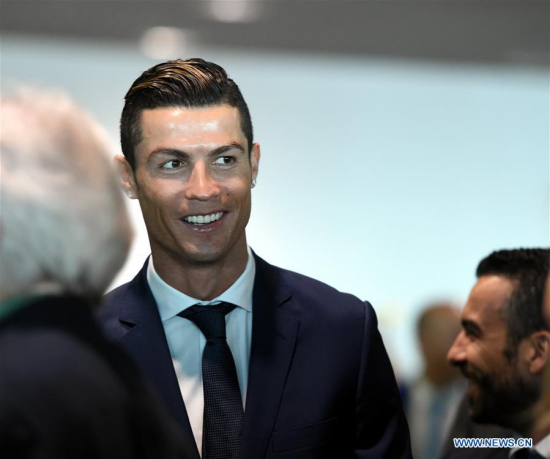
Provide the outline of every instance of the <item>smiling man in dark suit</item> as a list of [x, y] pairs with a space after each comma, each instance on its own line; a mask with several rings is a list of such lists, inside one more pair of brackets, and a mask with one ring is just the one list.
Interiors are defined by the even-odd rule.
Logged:
[[139, 200], [153, 253], [135, 279], [110, 293], [101, 317], [105, 330], [131, 353], [176, 420], [194, 436], [199, 451], [204, 459], [269, 458], [410, 458], [409, 436], [392, 369], [378, 331], [375, 313], [370, 305], [312, 279], [272, 266], [257, 256], [248, 248], [245, 230], [251, 212], [251, 189], [255, 186], [260, 156], [260, 144], [254, 143], [250, 113], [238, 87], [220, 66], [198, 59], [164, 62], [142, 73], [127, 93], [121, 121], [121, 140], [124, 157], [118, 157], [123, 188], [130, 198]]

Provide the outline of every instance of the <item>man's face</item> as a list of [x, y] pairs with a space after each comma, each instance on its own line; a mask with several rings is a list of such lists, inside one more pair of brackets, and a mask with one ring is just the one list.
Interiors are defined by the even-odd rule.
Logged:
[[480, 278], [472, 290], [461, 315], [462, 329], [448, 353], [448, 358], [451, 364], [458, 366], [468, 381], [468, 390], [467, 395], [470, 408], [470, 415], [475, 422], [496, 423], [502, 425], [510, 425], [516, 416], [532, 404], [537, 397], [537, 390], [521, 360], [516, 354], [517, 349], [510, 349], [507, 337], [507, 326], [501, 311], [513, 292], [514, 284], [508, 279], [501, 276], [488, 275]]
[[251, 181], [257, 174], [259, 158], [259, 144], [254, 144], [249, 160], [247, 141], [241, 129], [238, 109], [226, 105], [192, 108], [174, 107], [143, 110], [141, 118], [142, 141], [135, 149], [136, 165], [135, 176], [129, 169], [128, 163], [124, 163], [123, 180], [127, 192], [139, 200], [155, 259], [172, 260], [185, 263], [216, 263], [228, 257], [246, 253], [246, 242], [245, 229], [251, 212]]

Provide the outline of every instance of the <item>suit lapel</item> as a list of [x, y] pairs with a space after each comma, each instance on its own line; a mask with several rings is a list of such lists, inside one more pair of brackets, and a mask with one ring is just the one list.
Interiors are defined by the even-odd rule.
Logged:
[[147, 261], [142, 269], [129, 285], [123, 300], [120, 316], [120, 321], [132, 327], [121, 340], [121, 344], [127, 349], [134, 358], [147, 381], [154, 387], [168, 411], [188, 433], [191, 439], [193, 435], [173, 365], [168, 345], [156, 303], [149, 287], [146, 274], [148, 262]]
[[262, 458], [269, 443], [296, 343], [299, 319], [284, 311], [283, 304], [291, 299], [290, 290], [283, 284], [278, 270], [256, 256], [256, 275], [254, 284], [252, 341], [246, 405], [241, 452], [241, 459]]

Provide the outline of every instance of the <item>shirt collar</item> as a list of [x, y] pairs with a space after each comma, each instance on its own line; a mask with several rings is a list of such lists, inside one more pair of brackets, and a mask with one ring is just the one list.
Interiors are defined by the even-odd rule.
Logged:
[[217, 297], [210, 301], [202, 301], [191, 297], [177, 290], [164, 282], [155, 270], [153, 260], [151, 255], [148, 265], [147, 272], [147, 278], [149, 286], [157, 304], [162, 322], [175, 316], [182, 311], [196, 304], [200, 304], [204, 305], [216, 303], [222, 301], [234, 304], [248, 312], [252, 312], [252, 296], [255, 273], [255, 261], [250, 249], [248, 247], [248, 260], [245, 269], [238, 279], [225, 291]]
[[548, 435], [538, 442], [534, 447], [535, 450], [544, 457], [546, 458], [550, 457], [550, 434], [548, 434]]
[[[546, 458], [550, 457], [550, 434], [549, 434], [537, 443], [538, 444], [533, 445], [533, 449], [543, 457]], [[521, 449], [516, 447], [510, 450], [509, 456], [511, 459], [517, 450]]]

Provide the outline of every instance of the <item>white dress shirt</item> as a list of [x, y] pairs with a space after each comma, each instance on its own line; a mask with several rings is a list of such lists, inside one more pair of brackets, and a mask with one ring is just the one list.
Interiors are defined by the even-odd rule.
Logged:
[[196, 304], [207, 305], [224, 301], [239, 306], [226, 315], [226, 329], [227, 341], [234, 359], [244, 408], [247, 386], [252, 330], [252, 297], [255, 274], [255, 262], [250, 250], [248, 248], [248, 261], [243, 273], [226, 291], [211, 301], [201, 301], [188, 296], [172, 287], [163, 281], [155, 270], [152, 257], [149, 261], [147, 275], [149, 285], [158, 307], [178, 381], [196, 443], [202, 456], [203, 417], [204, 403], [202, 371], [202, 355], [206, 342], [204, 335], [194, 323], [177, 315], [182, 311]]
[[549, 434], [541, 440], [535, 445], [534, 444], [534, 449], [545, 458], [550, 458], [550, 434]]

